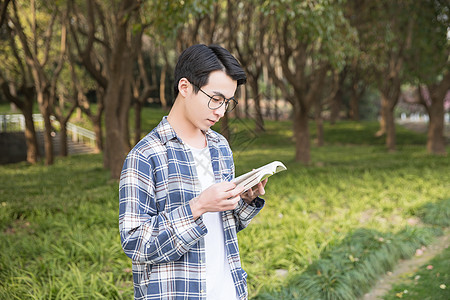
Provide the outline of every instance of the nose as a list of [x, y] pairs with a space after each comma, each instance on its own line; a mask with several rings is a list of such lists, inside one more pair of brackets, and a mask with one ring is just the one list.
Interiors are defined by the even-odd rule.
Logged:
[[214, 110], [214, 114], [218, 116], [220, 118], [224, 116], [226, 109], [226, 105], [225, 103], [218, 108]]

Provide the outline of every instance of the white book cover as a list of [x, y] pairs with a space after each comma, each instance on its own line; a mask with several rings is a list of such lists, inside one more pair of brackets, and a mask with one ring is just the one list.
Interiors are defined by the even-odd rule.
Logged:
[[274, 161], [259, 168], [246, 173], [237, 177], [233, 180], [231, 182], [235, 183], [237, 188], [244, 186], [245, 191], [253, 187], [265, 179], [277, 173], [288, 169], [286, 167], [282, 162], [278, 161]]

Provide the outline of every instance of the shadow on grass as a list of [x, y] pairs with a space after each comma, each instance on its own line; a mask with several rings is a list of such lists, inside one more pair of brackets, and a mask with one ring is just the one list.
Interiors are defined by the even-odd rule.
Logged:
[[427, 203], [421, 207], [418, 208], [416, 215], [421, 218], [423, 222], [427, 224], [440, 226], [445, 227], [450, 226], [450, 198], [433, 203]]
[[332, 245], [321, 254], [321, 258], [310, 265], [303, 273], [290, 276], [282, 290], [262, 292], [254, 298], [259, 300], [274, 299], [358, 299], [368, 292], [379, 277], [392, 269], [398, 260], [409, 258], [423, 245], [427, 245], [437, 236], [442, 234], [442, 227], [449, 226], [450, 218], [450, 198], [434, 203], [429, 203], [417, 209], [416, 213], [426, 225], [421, 227], [408, 227], [396, 233], [382, 233], [376, 230], [360, 228], [352, 232], [338, 244]]

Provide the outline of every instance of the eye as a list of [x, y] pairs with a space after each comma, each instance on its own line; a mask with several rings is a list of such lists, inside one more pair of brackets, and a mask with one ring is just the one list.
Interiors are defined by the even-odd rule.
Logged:
[[220, 104], [221, 103], [224, 101], [224, 98], [220, 96], [216, 95], [212, 97], [211, 100], [215, 102], [214, 103]]

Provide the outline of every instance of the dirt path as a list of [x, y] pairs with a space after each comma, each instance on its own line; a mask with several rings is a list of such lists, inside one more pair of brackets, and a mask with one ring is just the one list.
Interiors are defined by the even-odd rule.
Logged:
[[418, 268], [450, 246], [450, 229], [444, 230], [444, 235], [440, 236], [436, 241], [425, 248], [421, 249], [424, 252], [420, 255], [416, 255], [412, 258], [407, 260], [402, 260], [396, 265], [392, 271], [380, 278], [372, 290], [361, 298], [361, 300], [375, 300], [382, 299], [382, 296], [389, 292], [393, 284], [397, 283], [402, 278], [407, 274], [415, 273], [418, 269]]

